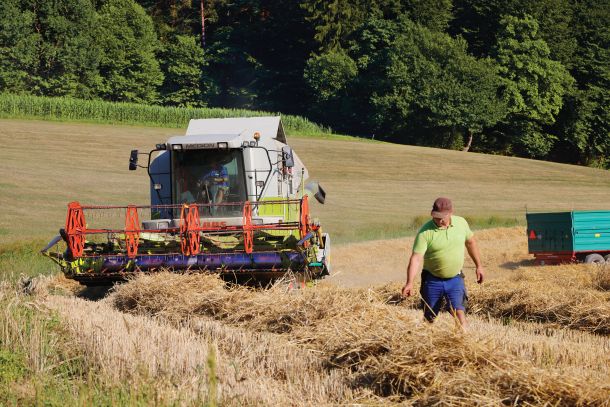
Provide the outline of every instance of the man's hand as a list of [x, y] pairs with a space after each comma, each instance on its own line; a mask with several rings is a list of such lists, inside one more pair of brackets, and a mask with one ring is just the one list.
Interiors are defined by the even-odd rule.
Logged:
[[402, 290], [402, 296], [403, 298], [411, 296], [414, 294], [413, 286], [413, 282], [415, 278], [416, 273], [420, 271], [423, 263], [423, 254], [419, 253], [412, 253], [409, 262], [407, 269], [407, 276], [406, 283]]
[[207, 179], [199, 179], [196, 184], [197, 188], [202, 189], [206, 187], [209, 187], [209, 180]]
[[475, 238], [471, 237], [470, 239], [466, 240], [465, 244], [469, 255], [475, 264], [476, 266], [476, 271], [477, 283], [481, 284], [484, 280], [484, 271], [480, 258], [477, 244]]
[[484, 270], [482, 266], [480, 266], [476, 268], [476, 272], [477, 282], [478, 284], [482, 284], [484, 280]]
[[413, 295], [413, 284], [411, 283], [409, 284], [405, 284], [405, 285], [402, 290], [402, 297], [404, 298]]

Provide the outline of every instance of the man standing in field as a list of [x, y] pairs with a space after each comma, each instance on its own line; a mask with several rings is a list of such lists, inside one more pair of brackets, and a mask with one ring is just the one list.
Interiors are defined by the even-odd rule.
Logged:
[[455, 313], [462, 326], [466, 324], [464, 303], [466, 292], [462, 270], [464, 262], [464, 244], [476, 267], [477, 283], [482, 284], [484, 277], [484, 271], [480, 260], [478, 248], [472, 232], [465, 218], [453, 215], [453, 206], [450, 199], [441, 197], [435, 200], [431, 213], [432, 219], [423, 225], [416, 236], [407, 271], [407, 281], [402, 290], [403, 298], [414, 294], [413, 283], [417, 273], [422, 270], [420, 291], [423, 302], [425, 319], [432, 323], [439, 312], [444, 296], [451, 311]]

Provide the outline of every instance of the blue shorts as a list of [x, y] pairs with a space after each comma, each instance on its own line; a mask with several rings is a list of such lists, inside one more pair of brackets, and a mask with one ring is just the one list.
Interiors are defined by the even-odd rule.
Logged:
[[422, 279], [420, 292], [423, 299], [424, 317], [429, 321], [433, 321], [440, 311], [443, 303], [442, 299], [445, 298], [447, 302], [447, 310], [465, 310], [465, 301], [467, 297], [463, 276], [461, 273], [452, 278], [446, 279], [436, 277], [424, 270], [422, 273]]

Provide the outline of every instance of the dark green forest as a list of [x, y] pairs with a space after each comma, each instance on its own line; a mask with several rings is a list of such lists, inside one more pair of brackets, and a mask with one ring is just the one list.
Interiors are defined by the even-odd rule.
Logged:
[[309, 0], [299, 1], [231, 0], [2, 0], [0, 7], [0, 92], [186, 107], [218, 107], [276, 111], [304, 116], [342, 133], [395, 142], [519, 156], [610, 168], [610, 0]]

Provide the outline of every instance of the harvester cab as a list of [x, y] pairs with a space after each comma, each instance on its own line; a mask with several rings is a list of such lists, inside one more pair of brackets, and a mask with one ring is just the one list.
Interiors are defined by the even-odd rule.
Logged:
[[[129, 159], [129, 169], [145, 168], [150, 178], [151, 205], [105, 206], [84, 206], [75, 201], [69, 204], [65, 228], [59, 231], [68, 248], [62, 253], [43, 252], [59, 264], [67, 276], [88, 285], [103, 284], [123, 280], [136, 273], [162, 270], [215, 272], [235, 280], [269, 281], [292, 272], [302, 281], [327, 275], [330, 269], [330, 236], [322, 231], [319, 222], [311, 217], [309, 210], [311, 197], [324, 204], [325, 192], [316, 182], [306, 184], [308, 172], [300, 159], [287, 143], [280, 117], [259, 117], [255, 118], [211, 119], [191, 120], [184, 136], [174, 136], [145, 154], [133, 149]], [[147, 158], [146, 164], [140, 164], [142, 155]], [[96, 225], [111, 220], [114, 224]]]

